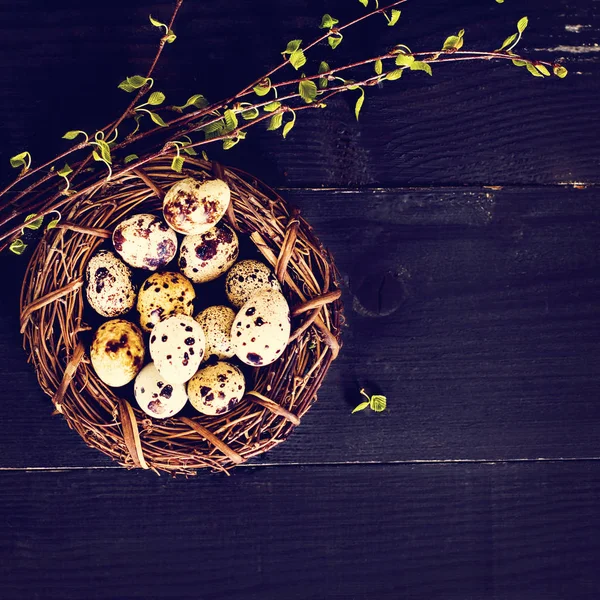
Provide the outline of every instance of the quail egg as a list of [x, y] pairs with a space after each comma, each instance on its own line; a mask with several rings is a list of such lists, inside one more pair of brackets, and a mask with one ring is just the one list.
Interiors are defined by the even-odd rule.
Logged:
[[290, 336], [290, 311], [286, 300], [280, 292], [268, 289], [260, 292], [251, 297], [242, 307], [235, 318], [231, 334], [235, 353], [242, 362], [255, 367], [271, 364], [280, 356], [286, 347]]
[[157, 323], [166, 318], [175, 314], [193, 315], [193, 301], [195, 297], [195, 292], [192, 284], [182, 275], [176, 272], [162, 272], [153, 274], [143, 283], [138, 294], [137, 309], [140, 315], [140, 323], [143, 330], [147, 332], [151, 331]]
[[112, 387], [121, 387], [133, 380], [142, 367], [145, 352], [145, 348], [142, 334], [138, 327], [129, 321], [119, 319], [115, 319], [103, 323], [96, 332], [92, 344], [90, 354], [92, 365], [98, 376], [103, 382]]
[[174, 315], [158, 323], [154, 328], [151, 334], [149, 347], [151, 356], [157, 369], [163, 378], [170, 383], [184, 383], [190, 379], [198, 369], [203, 358], [206, 344], [204, 333], [201, 326], [190, 316], [182, 315]]
[[135, 398], [138, 404], [143, 411], [150, 416], [158, 419], [162, 419], [174, 416], [184, 407], [188, 399], [184, 384], [177, 384], [167, 383], [158, 372], [154, 363], [149, 363], [140, 371], [135, 380], [134, 391]]
[[237, 308], [239, 308], [252, 296], [258, 292], [267, 289], [271, 289], [281, 292], [281, 287], [272, 270], [263, 263], [255, 260], [242, 260], [233, 266], [229, 271], [226, 278], [225, 287], [227, 296], [231, 304]]
[[87, 281], [86, 294], [89, 303], [96, 312], [105, 317], [114, 317], [125, 314], [132, 308], [135, 302], [135, 292], [131, 280], [131, 270], [111, 252], [106, 250], [101, 250], [94, 255], [88, 263], [86, 270], [86, 277]]
[[179, 267], [183, 274], [195, 283], [204, 283], [215, 279], [222, 275], [233, 265], [239, 254], [239, 244], [237, 234], [227, 225], [222, 221], [205, 233], [185, 236], [181, 244], [179, 259]]
[[183, 234], [192, 235], [204, 233], [215, 225], [225, 213], [230, 201], [230, 190], [227, 184], [219, 179], [209, 179], [202, 182], [191, 178], [186, 178], [173, 185], [166, 194], [163, 203], [163, 212], [166, 222], [176, 231]]
[[227, 362], [219, 361], [213, 365], [207, 366], [198, 371], [192, 378], [188, 384], [188, 393], [190, 401], [194, 408], [205, 415], [220, 415], [233, 409], [245, 394], [245, 382], [244, 375], [238, 367]]
[[226, 306], [211, 306], [199, 313], [195, 318], [202, 328], [204, 332], [206, 340], [206, 347], [204, 360], [215, 357], [218, 359], [224, 359], [234, 357], [234, 352], [231, 337], [231, 329], [235, 316], [235, 312], [230, 308]]
[[121, 222], [115, 229], [112, 236], [114, 248], [118, 252], [125, 262], [133, 267], [153, 271], [168, 264], [175, 257], [177, 250], [177, 237], [175, 232], [167, 226], [165, 222], [157, 216], [150, 214], [137, 214]]

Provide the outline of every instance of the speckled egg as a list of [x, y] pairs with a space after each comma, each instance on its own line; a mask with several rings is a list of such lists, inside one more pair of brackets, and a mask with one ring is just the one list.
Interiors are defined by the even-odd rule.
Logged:
[[236, 316], [231, 332], [235, 353], [242, 362], [252, 366], [258, 367], [270, 364], [280, 357], [286, 347], [290, 336], [290, 311], [286, 300], [282, 294], [274, 290], [263, 290], [248, 300], [242, 307]]
[[90, 356], [93, 368], [98, 376], [103, 382], [112, 387], [121, 387], [133, 380], [142, 367], [144, 359], [145, 349], [142, 333], [137, 326], [127, 320], [115, 319], [106, 322], [101, 325], [95, 334], [90, 352]]
[[174, 258], [177, 252], [177, 236], [160, 217], [149, 214], [137, 214], [123, 221], [115, 228], [112, 238], [114, 247], [126, 263], [134, 267], [152, 271], [165, 266]]
[[176, 314], [193, 315], [193, 301], [195, 297], [195, 292], [192, 283], [182, 275], [176, 272], [163, 272], [151, 275], [142, 285], [138, 294], [137, 309], [140, 315], [140, 323], [143, 330], [149, 333], [161, 320]]
[[211, 306], [199, 313], [195, 318], [202, 328], [204, 332], [206, 340], [206, 345], [204, 361], [214, 357], [218, 359], [224, 359], [234, 357], [234, 352], [231, 337], [231, 330], [235, 317], [235, 313], [231, 308], [224, 306]]
[[240, 369], [234, 365], [224, 361], [220, 361], [214, 364], [203, 368], [196, 373], [188, 384], [188, 396], [193, 407], [200, 412], [207, 415], [220, 415], [232, 410], [245, 394], [245, 381], [244, 376]]
[[163, 203], [163, 212], [165, 220], [175, 231], [188, 235], [200, 234], [212, 228], [224, 216], [230, 201], [230, 190], [227, 184], [219, 179], [209, 179], [201, 182], [192, 178], [186, 178], [173, 185], [166, 194]]
[[225, 287], [227, 296], [231, 304], [239, 308], [252, 296], [262, 290], [269, 289], [281, 292], [281, 287], [272, 270], [265, 264], [255, 260], [242, 260], [233, 266], [229, 271], [226, 278]]
[[86, 290], [86, 296], [90, 305], [96, 312], [105, 317], [114, 317], [125, 314], [132, 308], [135, 302], [135, 293], [131, 278], [131, 270], [111, 252], [106, 250], [101, 250], [94, 255], [88, 263], [86, 270], [87, 285]]
[[135, 398], [138, 404], [143, 411], [150, 416], [159, 419], [163, 419], [174, 416], [184, 407], [187, 402], [188, 398], [184, 384], [175, 384], [167, 383], [157, 370], [154, 363], [149, 363], [140, 372], [135, 380], [134, 391]]
[[205, 347], [205, 337], [202, 328], [192, 317], [184, 315], [176, 315], [163, 320], [155, 326], [151, 334], [149, 349], [157, 370], [166, 381], [173, 384], [182, 384], [189, 380], [197, 371], [204, 355]]
[[227, 225], [222, 221], [206, 232], [201, 234], [185, 236], [181, 244], [179, 259], [179, 267], [183, 274], [195, 283], [202, 283], [214, 280], [225, 273], [234, 263], [239, 253], [239, 244], [237, 234]]

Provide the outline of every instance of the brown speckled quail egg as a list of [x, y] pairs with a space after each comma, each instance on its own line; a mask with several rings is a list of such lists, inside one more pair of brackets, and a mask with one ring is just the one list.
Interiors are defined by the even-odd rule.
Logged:
[[226, 306], [211, 306], [199, 313], [195, 318], [202, 328], [204, 332], [206, 340], [206, 347], [204, 360], [215, 357], [218, 359], [224, 359], [234, 357], [234, 351], [231, 336], [231, 330], [235, 316], [235, 312], [230, 308]]
[[239, 244], [237, 234], [227, 225], [222, 221], [205, 233], [194, 235], [189, 235], [184, 238], [181, 244], [179, 259], [179, 267], [183, 274], [195, 283], [202, 283], [214, 280], [225, 273], [234, 263], [239, 253]]
[[166, 221], [175, 231], [188, 235], [200, 234], [212, 228], [224, 216], [230, 201], [230, 190], [228, 185], [220, 179], [209, 179], [202, 182], [191, 178], [186, 178], [173, 185], [166, 194], [163, 203], [163, 214]]
[[129, 321], [118, 319], [114, 319], [101, 324], [94, 337], [90, 352], [90, 356], [93, 368], [98, 376], [103, 382], [112, 387], [121, 387], [133, 380], [142, 367], [145, 353], [145, 348], [142, 334], [138, 327]]
[[89, 303], [96, 312], [105, 317], [114, 317], [125, 314], [132, 308], [135, 302], [135, 292], [131, 280], [131, 270], [111, 252], [106, 250], [100, 250], [90, 260], [86, 269], [86, 277], [87, 281], [86, 294]]
[[245, 394], [245, 382], [244, 375], [238, 367], [227, 362], [220, 361], [212, 365], [205, 367], [198, 371], [188, 383], [188, 396], [193, 407], [200, 412], [207, 415], [220, 415], [232, 410]]
[[134, 267], [152, 271], [165, 266], [174, 258], [177, 252], [177, 236], [160, 217], [150, 214], [137, 214], [121, 222], [115, 229], [112, 236], [114, 248], [118, 252], [125, 262]]
[[267, 289], [272, 289], [277, 291], [281, 291], [281, 287], [272, 270], [265, 264], [255, 260], [242, 260], [233, 266], [229, 271], [226, 278], [225, 287], [227, 296], [231, 304], [239, 308], [252, 296], [258, 292]]
[[187, 402], [188, 398], [184, 384], [175, 384], [167, 383], [157, 370], [154, 363], [149, 363], [140, 372], [135, 380], [134, 391], [135, 398], [138, 404], [143, 411], [150, 416], [158, 419], [162, 419], [174, 416], [184, 407]]
[[280, 357], [286, 347], [290, 336], [290, 311], [286, 300], [282, 294], [274, 290], [264, 290], [253, 296], [245, 303], [237, 314], [233, 324], [231, 334], [235, 352], [238, 358], [246, 364], [257, 367], [270, 364]]
[[189, 380], [197, 371], [204, 355], [205, 347], [205, 337], [202, 328], [192, 317], [184, 315], [176, 315], [163, 320], [155, 326], [151, 334], [149, 349], [157, 370], [166, 381], [173, 384], [182, 384]]
[[181, 274], [174, 272], [154, 273], [143, 283], [138, 294], [137, 309], [140, 315], [140, 323], [143, 330], [147, 332], [151, 331], [158, 322], [170, 316], [177, 314], [192, 315], [193, 311], [193, 301], [195, 297], [195, 292], [192, 283]]

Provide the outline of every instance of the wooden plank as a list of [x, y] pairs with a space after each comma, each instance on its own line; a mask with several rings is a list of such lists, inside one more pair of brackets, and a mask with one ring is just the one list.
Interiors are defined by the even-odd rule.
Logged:
[[[340, 357], [333, 366], [320, 393], [320, 399], [290, 439], [261, 459], [267, 463], [323, 463], [356, 461], [474, 460], [597, 457], [600, 414], [597, 401], [600, 312], [597, 299], [600, 291], [600, 212], [597, 189], [577, 190], [548, 188], [346, 191], [286, 191], [291, 202], [297, 205], [335, 256], [342, 274], [348, 324]], [[4, 440], [0, 467], [41, 467], [111, 465], [107, 460], [85, 447], [76, 434], [68, 430], [60, 417], [50, 418], [51, 404], [40, 392], [19, 348], [17, 309], [18, 285], [9, 285], [0, 299], [0, 370], [5, 390], [0, 436]], [[349, 414], [360, 399], [358, 392], [360, 387], [389, 396], [389, 408], [384, 414]], [[8, 281], [19, 281], [23, 259], [4, 255], [0, 265]]]
[[[243, 144], [227, 154], [211, 149], [211, 155], [246, 168], [275, 185], [314, 186], [551, 183], [600, 181], [600, 140], [597, 105], [599, 64], [596, 43], [600, 29], [599, 0], [532, 0], [526, 4], [530, 22], [522, 49], [541, 58], [555, 57], [564, 59], [572, 74], [567, 80], [538, 80], [508, 65], [451, 65], [438, 68], [431, 79], [421, 72], [369, 92], [359, 125], [353, 117], [354, 97], [332, 102], [328, 111], [300, 114], [297, 127], [286, 141], [260, 127]], [[115, 86], [126, 76], [145, 70], [158, 35], [146, 18], [151, 13], [166, 19], [173, 3], [153, 0], [111, 7], [110, 11], [98, 4], [65, 0], [53, 3], [53, 11], [40, 10], [39, 0], [27, 0], [17, 3], [0, 0], [0, 93], [0, 110], [4, 116], [0, 164], [7, 165], [8, 157], [27, 148], [38, 161], [68, 146], [60, 138], [66, 130], [80, 127], [92, 132], [118, 114], [128, 97]], [[321, 4], [299, 0], [254, 4], [238, 0], [229, 0], [225, 15], [222, 2], [186, 2], [177, 28], [178, 40], [166, 50], [156, 85], [167, 92], [168, 101], [183, 102], [191, 93], [203, 93], [214, 99], [229, 95], [276, 63], [289, 38], [312, 39], [324, 8]], [[397, 28], [387, 28], [382, 18], [349, 35], [335, 53], [325, 46], [317, 54], [335, 64], [377, 52], [401, 41], [416, 49], [437, 49], [446, 36], [465, 26], [468, 48], [496, 49], [525, 11], [521, 4], [475, 0], [453, 3], [442, 0], [407, 3]], [[327, 4], [327, 10], [340, 18], [357, 16], [365, 9], [358, 3], [336, 0]], [[316, 54], [306, 72], [318, 65]]]
[[171, 480], [144, 473], [84, 471], [65, 473], [1, 473], [0, 568], [3, 598], [184, 598], [310, 599], [315, 598], [463, 600], [467, 598], [488, 598], [492, 600], [553, 599], [596, 599], [600, 581], [596, 562], [600, 548], [597, 503], [600, 481], [597, 463], [576, 462], [547, 464], [402, 466], [244, 469], [231, 477], [216, 476]]

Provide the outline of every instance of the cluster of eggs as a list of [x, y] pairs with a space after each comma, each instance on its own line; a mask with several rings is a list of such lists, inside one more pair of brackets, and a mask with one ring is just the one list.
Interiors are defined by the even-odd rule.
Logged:
[[[102, 316], [110, 319], [102, 324], [95, 333], [90, 352], [91, 363], [99, 378], [110, 387], [121, 387], [133, 381], [136, 401], [145, 413], [157, 419], [176, 415], [189, 402], [198, 412], [209, 415], [220, 415], [232, 409], [244, 396], [246, 385], [244, 374], [234, 360], [255, 367], [271, 364], [283, 353], [290, 337], [290, 310], [276, 278], [268, 266], [256, 260], [238, 260], [239, 240], [236, 232], [221, 220], [230, 202], [230, 190], [224, 181], [217, 179], [203, 181], [187, 178], [176, 183], [166, 193], [163, 204], [163, 218], [152, 214], [137, 214], [117, 224], [111, 240], [117, 255], [109, 250], [100, 250], [89, 261], [86, 273], [86, 296], [91, 307]], [[209, 306], [195, 315], [196, 286], [224, 276], [225, 292], [230, 305]], [[154, 272], [140, 285], [136, 294], [131, 268]], [[136, 306], [139, 324], [122, 318]], [[178, 256], [178, 270], [163, 270]], [[152, 362], [145, 364], [146, 346]], [[180, 243], [176, 233], [185, 235]]]

